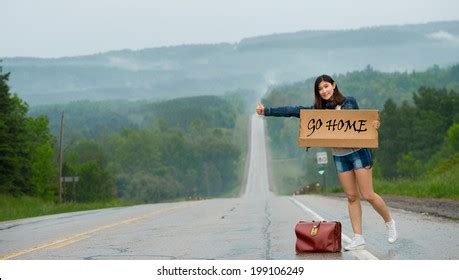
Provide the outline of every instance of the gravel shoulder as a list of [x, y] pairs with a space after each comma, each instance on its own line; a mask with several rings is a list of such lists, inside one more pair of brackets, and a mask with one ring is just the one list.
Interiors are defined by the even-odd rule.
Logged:
[[[381, 195], [389, 207], [394, 208], [420, 213], [427, 215], [437, 216], [457, 221], [459, 221], [459, 200], [446, 199], [424, 198], [420, 198], [403, 196]], [[345, 198], [345, 194], [340, 193], [338, 194], [325, 194], [328, 196], [332, 196]]]

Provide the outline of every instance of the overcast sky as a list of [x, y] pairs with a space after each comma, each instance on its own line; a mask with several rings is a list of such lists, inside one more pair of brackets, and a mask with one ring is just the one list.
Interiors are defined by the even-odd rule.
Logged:
[[450, 20], [459, 20], [459, 0], [383, 0], [379, 1], [363, 0], [347, 1], [343, 0], [314, 1], [306, 0], [0, 0], [1, 22], [0, 45], [0, 57], [24, 56], [53, 57], [82, 55], [121, 49], [140, 49], [153, 47], [186, 44], [228, 42], [233, 43], [247, 37], [304, 30], [331, 29], [352, 29], [369, 26], [415, 23]]

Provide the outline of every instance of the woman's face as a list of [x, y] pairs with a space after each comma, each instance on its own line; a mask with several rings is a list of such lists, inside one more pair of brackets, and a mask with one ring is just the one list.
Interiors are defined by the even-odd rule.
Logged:
[[332, 85], [332, 83], [324, 81], [321, 81], [318, 86], [319, 92], [320, 95], [323, 100], [329, 100], [332, 98], [334, 90], [336, 86], [334, 82]]

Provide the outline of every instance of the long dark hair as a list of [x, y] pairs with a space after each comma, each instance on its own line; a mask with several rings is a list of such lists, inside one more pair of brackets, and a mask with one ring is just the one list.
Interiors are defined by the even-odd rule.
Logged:
[[[315, 80], [314, 90], [315, 94], [315, 99], [314, 108], [317, 109], [334, 109], [337, 105], [341, 105], [344, 101], [346, 99], [339, 90], [337, 85], [331, 76], [324, 74], [320, 76]], [[335, 84], [335, 87], [333, 95], [331, 99], [332, 100], [323, 100], [320, 95], [319, 92], [319, 84], [323, 81], [328, 82], [332, 84]]]

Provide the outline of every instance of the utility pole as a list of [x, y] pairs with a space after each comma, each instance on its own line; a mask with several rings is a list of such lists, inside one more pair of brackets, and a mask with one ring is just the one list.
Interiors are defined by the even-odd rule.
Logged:
[[62, 203], [63, 190], [62, 185], [62, 176], [63, 156], [63, 131], [64, 115], [64, 111], [62, 111], [61, 119], [60, 132], [60, 141], [59, 154], [59, 202]]

